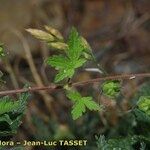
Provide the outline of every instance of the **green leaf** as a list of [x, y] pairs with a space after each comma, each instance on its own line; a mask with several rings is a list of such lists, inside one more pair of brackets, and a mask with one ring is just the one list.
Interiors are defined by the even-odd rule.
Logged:
[[82, 100], [77, 102], [76, 102], [74, 106], [73, 107], [72, 111], [71, 111], [73, 119], [75, 120], [82, 116], [83, 114], [83, 112], [84, 114], [86, 110], [84, 102]]
[[8, 114], [5, 114], [0, 117], [0, 122], [7, 122], [9, 124], [13, 123], [12, 122], [12, 121], [9, 116]]
[[46, 62], [47, 64], [52, 66], [53, 67], [60, 72], [56, 75], [55, 80], [56, 83], [66, 78], [72, 78], [75, 72], [75, 68], [76, 69], [80, 67], [87, 61], [85, 57], [84, 59], [82, 53], [84, 51], [85, 47], [82, 40], [77, 31], [75, 28], [72, 28], [71, 32], [69, 36], [68, 45], [66, 46], [68, 46], [67, 50], [66, 50], [64, 55], [55, 55], [47, 59]]
[[28, 93], [24, 93], [19, 96], [19, 100], [17, 101], [15, 101], [8, 96], [7, 96], [0, 98], [0, 115], [5, 114], [3, 113], [15, 112], [19, 113], [24, 111], [27, 101], [27, 99], [29, 96], [29, 94]]
[[[28, 99], [30, 95], [28, 92], [26, 92], [19, 95], [19, 106], [17, 110], [16, 108], [14, 112], [19, 113], [23, 113], [25, 110], [27, 105]], [[25, 87], [26, 87], [26, 86], [25, 85]]]
[[97, 136], [95, 137], [97, 141], [96, 143], [99, 150], [108, 150], [108, 146], [109, 146], [106, 140], [104, 135], [100, 135], [99, 137]]
[[4, 97], [0, 99], [0, 137], [6, 137], [11, 136], [17, 133], [17, 130], [21, 123], [21, 120], [25, 110], [27, 104], [27, 100], [29, 96], [29, 94], [27, 93], [22, 93], [24, 94], [20, 94], [18, 99], [19, 100], [15, 101], [11, 98], [7, 96]]
[[46, 62], [48, 64], [52, 66], [53, 67], [55, 67], [55, 69], [59, 70], [59, 73], [56, 75], [55, 80], [56, 83], [66, 78], [70, 78], [74, 75], [75, 69], [83, 65], [84, 62], [85, 64], [86, 60], [82, 58], [78, 60], [72, 60], [62, 55], [55, 55], [52, 57], [47, 59]]
[[133, 144], [137, 142], [136, 141], [135, 139], [131, 137], [127, 137], [127, 138], [109, 139], [108, 142], [109, 147], [108, 150], [113, 150], [111, 149], [120, 150], [120, 149], [123, 150], [135, 150], [133, 148]]
[[22, 113], [17, 115], [13, 120], [13, 121], [10, 125], [11, 130], [14, 130], [16, 133], [18, 128], [22, 122], [21, 120], [23, 116], [23, 111]]
[[6, 113], [14, 111], [16, 109], [18, 109], [19, 105], [18, 101], [14, 101], [13, 103], [13, 101], [10, 97], [6, 96], [2, 98], [0, 98], [0, 115]]
[[75, 62], [74, 68], [78, 68], [82, 66], [86, 61], [86, 59], [83, 58], [79, 59], [79, 60]]
[[71, 30], [69, 37], [68, 43], [69, 49], [67, 52], [68, 57], [71, 59], [77, 59], [81, 56], [82, 52], [84, 49], [84, 48], [83, 44], [82, 39], [79, 35], [76, 29], [73, 27]]
[[68, 62], [69, 64], [69, 59], [68, 59], [65, 57], [61, 55], [54, 55], [54, 56], [47, 59], [46, 62], [47, 64], [52, 66], [53, 67], [57, 68], [58, 69], [65, 69], [63, 68], [67, 67]]
[[101, 109], [101, 108], [97, 103], [92, 100], [92, 97], [84, 97], [81, 99], [85, 102], [84, 103], [89, 110], [91, 110], [100, 111]]
[[57, 83], [58, 82], [62, 80], [67, 77], [71, 78], [72, 77], [74, 73], [74, 69], [63, 69], [65, 70], [61, 70], [56, 76], [54, 81]]
[[14, 117], [15, 116], [10, 116], [10, 114], [5, 114], [1, 116], [0, 117], [0, 125], [1, 123], [0, 128], [0, 137], [3, 136], [10, 136], [16, 133], [18, 128], [21, 123], [21, 120], [22, 116], [20, 113], [18, 116]]
[[136, 108], [133, 110], [133, 114], [135, 115], [136, 119], [137, 120], [144, 123], [150, 123], [150, 116], [147, 115], [147, 114], [140, 110]]
[[82, 98], [82, 97], [79, 92], [73, 91], [69, 91], [67, 95], [68, 98], [74, 102], [75, 102]]
[[96, 141], [98, 149], [101, 150], [134, 150], [133, 145], [137, 142], [136, 138], [132, 137], [129, 136], [129, 137], [122, 138], [124, 137], [117, 138], [114, 138], [106, 140], [105, 137], [106, 136], [101, 135], [98, 137], [96, 137], [97, 143]]
[[82, 116], [83, 114], [84, 112], [85, 114], [86, 108], [90, 110], [99, 111], [101, 110], [101, 108], [97, 103], [92, 100], [92, 97], [83, 97], [76, 91], [68, 91], [67, 96], [68, 98], [74, 102], [74, 104], [71, 112], [72, 114], [73, 119], [75, 120]]

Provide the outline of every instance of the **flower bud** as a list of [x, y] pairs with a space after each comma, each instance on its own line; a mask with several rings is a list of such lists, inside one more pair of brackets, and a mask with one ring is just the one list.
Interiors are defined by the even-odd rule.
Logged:
[[0, 44], [0, 57], [4, 57], [5, 56], [3, 46], [3, 44]]
[[49, 46], [56, 49], [63, 50], [67, 50], [68, 49], [68, 45], [66, 43], [58, 42], [50, 42], [52, 43], [48, 43], [48, 47]]
[[82, 45], [83, 46], [85, 51], [84, 50], [83, 55], [86, 59], [91, 60], [92, 60], [91, 50], [92, 50], [90, 46], [84, 37], [81, 37]]
[[54, 36], [44, 31], [36, 29], [26, 29], [27, 33], [28, 32], [36, 38], [44, 41], [49, 42], [54, 41], [55, 37], [54, 39]]
[[55, 29], [50, 26], [44, 26], [47, 31], [56, 37], [56, 38], [60, 40], [64, 40], [63, 36], [62, 35], [59, 31]]
[[92, 49], [87, 41], [84, 37], [81, 37], [82, 44], [84, 48], [87, 52], [90, 52]]
[[115, 97], [119, 96], [121, 89], [120, 81], [116, 80], [111, 80], [113, 81], [105, 81], [102, 85], [102, 90], [103, 94], [111, 98], [117, 98]]

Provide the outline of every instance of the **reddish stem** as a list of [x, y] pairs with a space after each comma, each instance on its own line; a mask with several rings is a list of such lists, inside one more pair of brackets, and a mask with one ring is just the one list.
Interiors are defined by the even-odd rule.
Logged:
[[[93, 79], [92, 79], [85, 81], [73, 83], [71, 86], [78, 87], [76, 86], [81, 86], [89, 84], [98, 82], [108, 80], [125, 80], [125, 79], [129, 80], [139, 78], [139, 77], [144, 78], [150, 78], [150, 73], [140, 73], [138, 74], [127, 74], [119, 75], [109, 76]], [[63, 86], [57, 85], [49, 85], [51, 86], [35, 87], [31, 87], [23, 89], [19, 89], [11, 90], [2, 91], [0, 92], [0, 96], [15, 94], [19, 93], [28, 92], [34, 92], [42, 90], [46, 90], [50, 91], [59, 89], [63, 89]]]

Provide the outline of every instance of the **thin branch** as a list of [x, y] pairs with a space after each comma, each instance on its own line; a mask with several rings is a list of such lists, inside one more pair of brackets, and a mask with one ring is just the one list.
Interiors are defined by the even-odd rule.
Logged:
[[45, 86], [41, 87], [43, 86], [39, 87], [34, 87], [30, 88], [32, 87], [21, 89], [17, 89], [13, 90], [3, 91], [0, 92], [0, 97], [2, 95], [6, 95], [15, 94], [27, 92], [32, 92], [46, 90], [51, 90], [49, 91], [53, 90], [58, 89], [58, 86], [52, 85], [48, 86]]
[[[85, 81], [73, 83], [72, 84], [71, 86], [74, 87], [83, 86], [85, 85], [94, 83], [107, 80], [130, 80], [138, 78], [150, 78], [150, 73], [141, 73], [139, 74], [127, 74], [119, 75], [109, 76], [93, 79], [92, 79]], [[19, 93], [28, 92], [33, 92], [45, 90], [51, 91], [59, 89], [63, 89], [63, 86], [59, 85], [49, 85], [49, 86], [33, 87], [31, 87], [23, 89], [19, 89], [2, 91], [0, 92], [0, 96], [15, 94]]]
[[125, 80], [125, 79], [129, 80], [141, 77], [142, 78], [149, 78], [150, 77], [150, 73], [141, 73], [137, 74], [123, 74], [119, 75], [109, 76], [99, 78], [93, 79], [87, 81], [77, 82], [72, 85], [75, 86], [79, 86], [88, 84], [102, 81], [109, 80]]

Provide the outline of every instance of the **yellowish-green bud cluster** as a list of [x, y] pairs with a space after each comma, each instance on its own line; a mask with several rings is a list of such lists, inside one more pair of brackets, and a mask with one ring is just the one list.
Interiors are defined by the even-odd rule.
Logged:
[[102, 86], [102, 90], [103, 94], [111, 98], [115, 98], [120, 94], [121, 86], [120, 81], [116, 80], [111, 80], [113, 81], [109, 80], [111, 81], [105, 81]]
[[142, 111], [146, 113], [146, 114], [150, 116], [150, 96], [141, 96], [139, 99], [138, 103], [137, 104], [138, 108]]
[[44, 41], [47, 42], [48, 46], [49, 46], [55, 49], [62, 50], [66, 50], [68, 49], [68, 45], [62, 41], [64, 41], [64, 39], [62, 35], [59, 31], [55, 29], [50, 26], [44, 26], [46, 30], [46, 31], [35, 29], [30, 29], [32, 28], [25, 30], [28, 32], [36, 38]]

